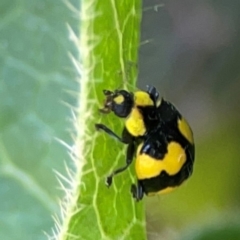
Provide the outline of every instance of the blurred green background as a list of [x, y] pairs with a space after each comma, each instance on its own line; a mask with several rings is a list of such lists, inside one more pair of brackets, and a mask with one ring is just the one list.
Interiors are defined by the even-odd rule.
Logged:
[[[194, 173], [191, 179], [176, 191], [168, 195], [146, 198], [148, 231], [149, 239], [181, 240], [192, 239], [202, 240], [215, 239], [240, 239], [240, 219], [239, 215], [240, 189], [238, 145], [240, 141], [240, 113], [238, 105], [240, 98], [240, 26], [240, 3], [236, 0], [223, 1], [171, 0], [167, 1], [145, 0], [142, 27], [142, 44], [140, 48], [139, 77], [139, 87], [144, 88], [146, 84], [155, 85], [166, 99], [170, 100], [188, 120], [193, 128], [196, 145], [196, 159]], [[77, 52], [72, 42], [67, 29], [67, 22], [77, 33], [79, 22], [76, 14], [67, 7], [63, 1], [0, 0], [0, 180], [0, 239], [8, 240], [33, 239], [46, 239], [44, 232], [50, 233], [54, 223], [51, 214], [59, 215], [58, 200], [62, 196], [53, 169], [65, 174], [64, 161], [72, 168], [70, 159], [66, 149], [55, 138], [63, 139], [68, 145], [72, 143], [71, 135], [74, 131], [71, 121], [71, 111], [67, 105], [76, 105], [76, 98], [70, 94], [78, 88], [76, 81], [77, 75], [68, 55], [70, 53], [77, 57]], [[71, 3], [78, 8], [79, 1], [72, 0]], [[157, 8], [152, 7], [163, 3], [165, 7]]]
[[[240, 135], [240, 113], [239, 109], [240, 95], [240, 12], [240, 2], [235, 0], [225, 1], [198, 1], [189, 0], [149, 1], [145, 0], [142, 27], [142, 42], [149, 40], [149, 44], [143, 44], [140, 49], [139, 84], [143, 88], [147, 82], [155, 85], [159, 90], [162, 96], [171, 101], [188, 120], [194, 132], [196, 147], [196, 154], [194, 172], [190, 180], [175, 192], [146, 200], [149, 239], [196, 239], [200, 240], [217, 239], [240, 239], [240, 175], [239, 171], [240, 163], [239, 153]], [[160, 4], [165, 3], [163, 7], [153, 9], [151, 6]]]

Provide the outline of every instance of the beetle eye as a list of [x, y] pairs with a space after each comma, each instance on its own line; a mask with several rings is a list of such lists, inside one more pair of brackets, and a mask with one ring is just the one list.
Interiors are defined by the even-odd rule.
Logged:
[[118, 117], [125, 118], [129, 115], [131, 111], [134, 104], [133, 99], [133, 95], [130, 93], [124, 90], [119, 90], [115, 95], [112, 102], [112, 110]]

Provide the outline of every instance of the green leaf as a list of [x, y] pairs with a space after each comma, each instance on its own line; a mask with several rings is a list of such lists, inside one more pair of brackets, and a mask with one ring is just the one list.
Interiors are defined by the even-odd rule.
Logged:
[[111, 114], [107, 116], [101, 116], [98, 110], [102, 103], [104, 98], [102, 90], [107, 89], [126, 88], [134, 84], [136, 80], [136, 72], [137, 54], [139, 43], [139, 36], [141, 12], [141, 0], [131, 1], [127, 0], [91, 1], [86, 0], [81, 2], [81, 32], [78, 46], [81, 54], [81, 92], [79, 100], [80, 106], [77, 118], [78, 126], [77, 146], [78, 156], [76, 160], [77, 172], [77, 182], [73, 182], [75, 190], [71, 199], [67, 202], [65, 218], [58, 239], [98, 239], [128, 239], [145, 239], [145, 226], [143, 203], [136, 203], [132, 198], [130, 191], [131, 182], [136, 181], [132, 169], [116, 177], [112, 187], [108, 189], [104, 184], [106, 176], [114, 169], [125, 164], [125, 146], [101, 132], [96, 132], [94, 124], [98, 122], [104, 123], [120, 135], [124, 123]]
[[68, 38], [67, 22], [71, 25], [76, 26], [78, 21], [73, 18], [73, 14], [63, 2], [19, 0], [2, 0], [0, 4], [0, 50], [1, 54], [0, 63], [0, 181], [0, 239], [8, 240], [29, 239], [47, 239], [43, 232], [50, 232], [54, 222], [51, 216], [58, 214], [59, 210], [57, 197], [61, 195], [53, 169], [64, 173], [64, 160], [70, 162], [66, 149], [56, 141], [58, 137], [70, 145], [72, 141], [69, 132], [73, 127], [69, 126], [70, 110], [62, 102], [74, 105], [76, 101], [65, 90], [77, 89], [77, 83], [73, 81], [76, 73], [68, 56], [68, 52], [75, 50]]

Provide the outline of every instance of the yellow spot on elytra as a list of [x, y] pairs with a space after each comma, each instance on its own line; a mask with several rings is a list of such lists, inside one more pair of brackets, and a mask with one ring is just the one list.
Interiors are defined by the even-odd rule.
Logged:
[[194, 143], [192, 130], [191, 129], [187, 121], [183, 118], [181, 119], [179, 119], [178, 122], [178, 127], [181, 133], [189, 142], [193, 144]]
[[136, 91], [134, 94], [134, 101], [136, 106], [153, 106], [153, 102], [148, 93], [143, 91]]
[[186, 161], [186, 155], [185, 151], [178, 142], [170, 142], [167, 148], [167, 152], [162, 160], [158, 159], [155, 159], [148, 155], [143, 153], [144, 154], [139, 154], [141, 147], [142, 149], [142, 144], [140, 144], [138, 148], [136, 161], [135, 166], [137, 176], [139, 180], [151, 178], [159, 175], [162, 171], [166, 171], [169, 175], [174, 175], [178, 173], [179, 172]]
[[125, 122], [125, 125], [130, 134], [134, 136], [143, 136], [146, 131], [145, 125], [144, 122], [142, 115], [136, 107], [134, 107]]

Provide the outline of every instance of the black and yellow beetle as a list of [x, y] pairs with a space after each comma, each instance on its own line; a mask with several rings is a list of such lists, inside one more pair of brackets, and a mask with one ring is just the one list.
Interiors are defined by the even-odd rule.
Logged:
[[120, 137], [103, 124], [96, 124], [96, 128], [103, 130], [123, 143], [128, 144], [126, 158], [126, 165], [116, 170], [107, 177], [106, 185], [111, 186], [113, 176], [125, 170], [132, 162], [135, 154], [135, 168], [137, 179], [137, 185], [132, 185], [131, 190], [133, 196], [137, 201], [142, 199], [144, 194], [149, 195], [153, 195], [157, 193], [161, 193], [168, 192], [178, 186], [191, 175], [193, 169], [194, 155], [194, 148], [193, 135], [191, 129], [186, 121], [172, 104], [162, 99], [159, 103], [158, 98], [159, 94], [155, 87], [148, 87], [146, 91], [139, 91], [132, 93], [122, 90], [113, 91], [103, 90], [106, 97], [104, 108], [99, 110], [103, 113], [108, 113], [112, 111], [119, 117], [125, 118], [125, 126], [122, 133], [122, 137]]

